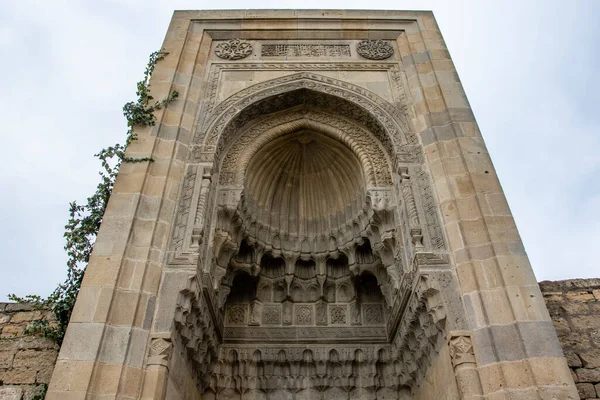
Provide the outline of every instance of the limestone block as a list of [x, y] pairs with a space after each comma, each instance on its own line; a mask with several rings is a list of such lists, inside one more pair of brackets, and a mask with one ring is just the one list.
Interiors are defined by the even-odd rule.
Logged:
[[14, 358], [13, 365], [16, 368], [28, 368], [37, 369], [41, 365], [54, 365], [57, 355], [55, 350], [22, 350], [17, 352]]
[[579, 356], [583, 365], [583, 367], [588, 368], [600, 368], [600, 349], [591, 349], [585, 352], [581, 352]]
[[593, 384], [589, 383], [577, 383], [576, 385], [578, 392], [579, 395], [582, 400], [585, 399], [592, 399], [596, 398], [596, 391]]
[[36, 369], [20, 368], [14, 368], [9, 370], [0, 371], [0, 380], [6, 384], [31, 384], [35, 383], [36, 375]]
[[23, 388], [19, 387], [0, 387], [0, 400], [21, 400], [23, 395]]
[[19, 337], [23, 336], [23, 332], [26, 327], [26, 324], [9, 324], [11, 325], [6, 325], [2, 328], [2, 332], [0, 336], [0, 339], [7, 339]]
[[0, 368], [11, 368], [12, 366], [14, 356], [14, 352], [12, 351], [0, 351]]
[[566, 293], [567, 300], [573, 302], [588, 302], [595, 301], [595, 297], [593, 293], [591, 293], [588, 291], [578, 291], [576, 292], [570, 292]]
[[579, 382], [591, 382], [593, 383], [600, 382], [600, 368], [594, 369], [590, 369], [580, 368], [575, 371], [577, 375]]

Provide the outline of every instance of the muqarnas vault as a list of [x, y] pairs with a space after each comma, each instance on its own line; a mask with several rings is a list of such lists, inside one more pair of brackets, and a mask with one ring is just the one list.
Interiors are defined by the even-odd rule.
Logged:
[[122, 165], [50, 385], [48, 398], [246, 399], [576, 399], [577, 393], [498, 179], [438, 27], [431, 12], [284, 10], [280, 11], [175, 11], [163, 47], [170, 54], [156, 66], [151, 83], [152, 95], [159, 99], [177, 89], [179, 98], [157, 114], [157, 125], [136, 131], [140, 139], [128, 148], [130, 157], [152, 157], [153, 162]]

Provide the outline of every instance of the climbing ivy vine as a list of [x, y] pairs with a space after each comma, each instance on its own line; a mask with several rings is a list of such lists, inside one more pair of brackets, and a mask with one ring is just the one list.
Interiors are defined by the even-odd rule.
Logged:
[[161, 50], [151, 54], [142, 80], [137, 83], [137, 101], [125, 103], [123, 113], [127, 121], [128, 128], [124, 144], [116, 144], [103, 149], [93, 156], [101, 161], [100, 180], [94, 192], [83, 205], [74, 201], [69, 205], [69, 218], [65, 228], [64, 236], [66, 240], [65, 249], [68, 254], [66, 279], [46, 298], [36, 295], [17, 296], [13, 294], [8, 295], [10, 300], [22, 303], [32, 303], [39, 309], [51, 310], [55, 317], [57, 323], [51, 323], [47, 320], [36, 321], [26, 329], [25, 333], [34, 334], [41, 334], [56, 341], [60, 345], [64, 337], [67, 327], [91, 252], [118, 173], [122, 163], [153, 162], [151, 157], [137, 158], [126, 157], [125, 153], [129, 145], [137, 139], [134, 127], [154, 126], [156, 122], [154, 112], [162, 108], [178, 97], [178, 92], [174, 91], [161, 101], [155, 101], [150, 94], [150, 79], [155, 67], [168, 53]]

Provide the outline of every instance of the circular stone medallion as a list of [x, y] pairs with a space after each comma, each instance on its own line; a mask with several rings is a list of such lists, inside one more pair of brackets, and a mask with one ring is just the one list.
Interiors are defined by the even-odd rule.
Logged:
[[381, 60], [389, 58], [394, 53], [393, 48], [388, 42], [381, 40], [364, 40], [359, 42], [357, 46], [357, 51], [362, 57], [373, 60]]
[[219, 57], [224, 59], [235, 60], [242, 59], [248, 56], [252, 53], [252, 45], [248, 42], [244, 40], [238, 39], [234, 39], [218, 44], [215, 49], [215, 54]]

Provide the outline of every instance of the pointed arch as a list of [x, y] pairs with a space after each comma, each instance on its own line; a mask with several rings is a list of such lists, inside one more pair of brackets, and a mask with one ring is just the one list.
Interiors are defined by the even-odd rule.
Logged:
[[[346, 116], [358, 121], [374, 134], [390, 155], [394, 154], [394, 147], [406, 144], [418, 144], [417, 138], [410, 130], [406, 117], [397, 107], [371, 91], [346, 82], [314, 73], [302, 72], [259, 83], [238, 92], [226, 99], [214, 109], [212, 115], [197, 131], [193, 141], [194, 145], [214, 146], [218, 156], [235, 138], [235, 134], [242, 127], [260, 115], [268, 114], [301, 105], [316, 106], [323, 109], [330, 109], [339, 115]], [[312, 96], [298, 96], [298, 92], [310, 91]]]

